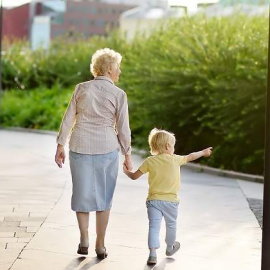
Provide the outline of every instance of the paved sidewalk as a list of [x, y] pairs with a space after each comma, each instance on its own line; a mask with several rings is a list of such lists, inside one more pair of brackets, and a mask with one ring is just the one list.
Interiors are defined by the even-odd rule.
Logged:
[[[37, 270], [69, 270], [74, 269], [87, 270], [133, 270], [160, 269], [173, 270], [177, 269], [192, 270], [260, 270], [261, 242], [261, 229], [253, 213], [250, 209], [246, 198], [262, 199], [262, 184], [248, 182], [195, 172], [186, 168], [182, 168], [182, 180], [181, 199], [179, 214], [178, 238], [182, 245], [180, 252], [171, 258], [165, 256], [165, 245], [163, 241], [165, 234], [163, 225], [161, 233], [161, 241], [162, 245], [158, 253], [158, 263], [154, 268], [146, 266], [147, 252], [147, 217], [145, 207], [145, 200], [147, 193], [147, 178], [143, 177], [137, 181], [131, 181], [120, 171], [106, 241], [109, 257], [103, 261], [99, 261], [95, 258], [94, 247], [95, 236], [94, 232], [95, 224], [95, 217], [93, 213], [90, 218], [90, 252], [88, 257], [77, 256], [76, 252], [79, 236], [75, 215], [70, 209], [71, 182], [68, 163], [60, 171], [54, 163], [55, 137], [48, 135], [0, 130], [0, 270]], [[135, 169], [141, 161], [140, 157], [134, 155], [133, 160]]]

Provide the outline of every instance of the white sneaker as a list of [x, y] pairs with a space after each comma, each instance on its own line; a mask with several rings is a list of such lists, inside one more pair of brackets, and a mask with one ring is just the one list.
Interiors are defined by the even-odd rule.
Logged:
[[180, 243], [176, 241], [175, 242], [173, 246], [173, 249], [170, 251], [166, 250], [166, 254], [167, 256], [171, 256], [175, 254], [180, 248]]

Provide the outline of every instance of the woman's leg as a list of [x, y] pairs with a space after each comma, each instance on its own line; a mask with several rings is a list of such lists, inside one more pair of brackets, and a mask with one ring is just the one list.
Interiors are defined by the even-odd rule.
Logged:
[[108, 223], [110, 212], [110, 210], [107, 210], [103, 211], [97, 211], [96, 214], [96, 236], [97, 234], [96, 243], [96, 250], [100, 250], [100, 249], [104, 248], [105, 244], [105, 239], [106, 231]]
[[78, 223], [80, 231], [80, 243], [82, 247], [88, 247], [89, 245], [88, 231], [89, 223], [89, 212], [76, 212]]

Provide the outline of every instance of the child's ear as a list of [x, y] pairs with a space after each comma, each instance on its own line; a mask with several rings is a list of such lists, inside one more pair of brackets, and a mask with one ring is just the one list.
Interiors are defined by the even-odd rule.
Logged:
[[166, 143], [166, 147], [165, 145], [166, 150], [168, 150], [170, 146], [169, 143]]

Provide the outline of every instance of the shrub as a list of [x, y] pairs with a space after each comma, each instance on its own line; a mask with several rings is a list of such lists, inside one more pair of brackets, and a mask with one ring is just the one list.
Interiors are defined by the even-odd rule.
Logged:
[[214, 153], [208, 164], [218, 167], [252, 173], [262, 174], [263, 166], [265, 91], [266, 87], [268, 19], [264, 17], [248, 17], [241, 15], [225, 18], [214, 18], [208, 19], [201, 16], [171, 21], [166, 27], [156, 32], [147, 40], [143, 39], [135, 40], [133, 44], [121, 82], [124, 88], [128, 89], [130, 96], [130, 106], [133, 131], [136, 143], [147, 148], [147, 134], [153, 126], [169, 129], [175, 133], [178, 141], [176, 150], [181, 153], [187, 153], [208, 146], [214, 146]]
[[63, 89], [59, 86], [54, 86], [53, 88], [49, 89], [42, 87], [36, 89], [32, 91], [19, 91], [17, 90], [5, 91], [2, 96], [1, 121], [2, 126], [8, 126], [29, 128], [47, 130], [58, 130], [63, 115], [71, 97], [72, 89]]
[[[48, 54], [42, 51], [30, 52], [21, 43], [15, 44], [3, 57], [3, 81], [6, 88], [24, 88], [28, 90], [38, 87], [36, 91], [15, 91], [5, 92], [3, 96], [2, 125], [8, 125], [47, 129], [58, 129], [60, 120], [71, 94], [71, 89], [76, 83], [89, 79], [89, 62], [91, 54], [98, 48], [109, 47], [121, 52], [123, 56], [121, 79], [119, 85], [128, 93], [133, 143], [138, 147], [147, 148], [147, 137], [150, 130], [155, 127], [168, 129], [176, 134], [177, 142], [176, 152], [184, 154], [208, 146], [214, 146], [213, 156], [207, 160], [209, 165], [222, 168], [257, 174], [263, 174], [264, 126], [267, 62], [268, 19], [263, 17], [248, 17], [240, 14], [222, 18], [206, 18], [202, 16], [172, 20], [152, 34], [149, 38], [138, 35], [132, 43], [127, 43], [118, 31], [106, 38], [95, 37], [87, 41], [72, 42], [56, 40]], [[57, 85], [50, 90], [51, 85]], [[64, 87], [70, 90], [60, 90]]]

